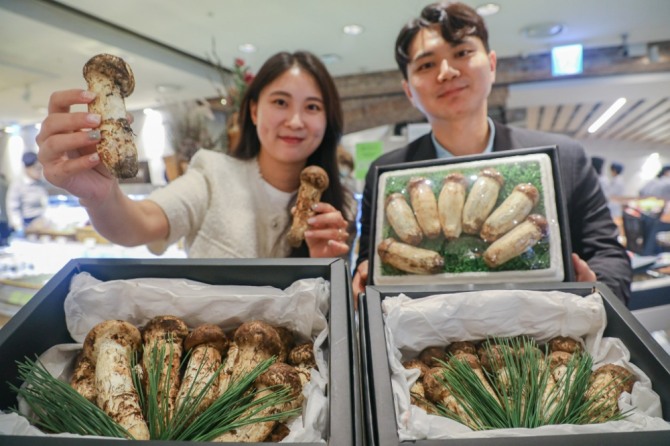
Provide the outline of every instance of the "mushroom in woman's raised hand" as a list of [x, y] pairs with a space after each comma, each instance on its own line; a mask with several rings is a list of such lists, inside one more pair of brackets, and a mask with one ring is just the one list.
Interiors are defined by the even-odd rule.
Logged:
[[96, 148], [102, 162], [112, 175], [119, 178], [132, 178], [136, 176], [138, 171], [138, 155], [133, 133], [126, 115], [125, 98], [133, 92], [135, 85], [134, 76], [130, 67], [122, 58], [109, 54], [99, 54], [88, 60], [83, 69], [83, 74], [90, 91], [96, 93], [96, 97], [88, 106], [89, 113], [99, 114], [101, 118], [101, 123], [99, 127], [101, 138]]

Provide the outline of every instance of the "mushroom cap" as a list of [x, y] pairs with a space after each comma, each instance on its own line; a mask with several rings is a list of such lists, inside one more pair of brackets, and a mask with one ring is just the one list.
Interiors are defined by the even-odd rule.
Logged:
[[517, 191], [522, 193], [526, 195], [530, 199], [534, 206], [536, 205], [539, 199], [539, 193], [537, 189], [533, 184], [529, 183], [522, 183], [514, 187], [513, 191]]
[[458, 183], [464, 186], [465, 187], [467, 187], [467, 181], [465, 177], [462, 173], [458, 172], [454, 172], [449, 174], [443, 179], [443, 184], [447, 183], [448, 182], [453, 182]]
[[582, 350], [582, 345], [576, 340], [572, 338], [562, 336], [558, 336], [553, 338], [548, 341], [548, 347], [551, 352], [560, 351], [571, 353], [574, 353]]
[[90, 330], [85, 339], [83, 345], [83, 355], [87, 357], [93, 364], [97, 363], [97, 358], [99, 351], [99, 346], [101, 342], [111, 340], [132, 350], [137, 350], [141, 345], [141, 335], [139, 329], [133, 325], [127, 322], [119, 320], [107, 320], [96, 325]]
[[547, 234], [548, 225], [547, 221], [545, 217], [539, 214], [532, 214], [528, 216], [526, 220], [532, 223], [540, 230], [543, 235]]
[[277, 386], [287, 386], [290, 390], [290, 395], [294, 398], [298, 397], [302, 391], [302, 385], [299, 374], [294, 367], [284, 363], [276, 362], [269, 367], [265, 372], [258, 376], [255, 383], [258, 388]]
[[551, 369], [555, 368], [562, 365], [567, 365], [570, 361], [573, 355], [574, 354], [564, 351], [552, 351], [549, 356]]
[[300, 178], [301, 183], [307, 183], [311, 185], [317, 189], [323, 191], [327, 188], [329, 184], [329, 180], [328, 175], [325, 170], [318, 166], [311, 165], [304, 168], [301, 173]]
[[229, 341], [224, 331], [218, 326], [214, 324], [204, 324], [197, 327], [187, 335], [184, 341], [184, 347], [186, 351], [188, 351], [202, 344], [207, 344], [217, 350], [222, 354], [229, 348]]
[[490, 371], [495, 371], [500, 368], [505, 366], [505, 356], [515, 354], [512, 348], [504, 344], [499, 344], [493, 345], [489, 344], [488, 347], [481, 348], [479, 354], [482, 367]]
[[188, 334], [188, 327], [184, 321], [174, 316], [167, 315], [153, 317], [145, 326], [142, 332], [143, 341], [147, 342], [151, 340], [172, 338], [173, 342], [181, 343]]
[[316, 368], [316, 363], [314, 353], [314, 346], [312, 342], [308, 342], [299, 345], [293, 348], [290, 352], [288, 356], [288, 361], [290, 365], [297, 366], [301, 366], [311, 368]]
[[636, 380], [636, 376], [630, 371], [624, 367], [613, 364], [607, 364], [593, 371], [591, 379], [593, 381], [600, 375], [609, 375], [611, 381], [617, 388], [620, 393], [625, 391], [629, 393], [632, 391], [633, 385]]
[[385, 207], [387, 207], [391, 201], [397, 200], [401, 200], [407, 202], [404, 195], [403, 194], [398, 192], [394, 192], [386, 197], [385, 202]]
[[503, 186], [505, 181], [504, 178], [500, 172], [493, 168], [485, 168], [480, 172], [480, 176], [483, 176], [488, 177], [496, 181], [501, 187]]
[[277, 332], [282, 343], [282, 347], [281, 351], [278, 356], [277, 361], [280, 362], [286, 362], [288, 358], [289, 353], [294, 345], [294, 335], [292, 331], [287, 328], [279, 326], [272, 326]]
[[122, 58], [109, 54], [98, 54], [87, 61], [83, 69], [83, 76], [88, 82], [94, 73], [99, 73], [109, 78], [113, 79], [113, 82], [118, 85], [122, 96], [126, 97], [133, 93], [135, 86], [135, 82], [133, 73], [130, 67]]
[[423, 377], [423, 385], [426, 398], [434, 403], [442, 403], [450, 394], [449, 390], [440, 382], [444, 380], [444, 368], [439, 367], [435, 367], [428, 370], [428, 371]]
[[467, 353], [475, 355], [477, 354], [477, 349], [474, 343], [469, 341], [456, 341], [448, 345], [446, 349], [447, 353], [454, 354], [461, 352], [462, 353]]
[[420, 372], [419, 379], [423, 378], [426, 373], [430, 370], [430, 367], [420, 360], [415, 358], [404, 362], [402, 364], [405, 369], [418, 369]]
[[458, 361], [463, 362], [473, 369], [481, 369], [482, 366], [477, 356], [473, 354], [465, 353], [455, 353], [450, 359], [450, 363], [452, 361]]
[[423, 349], [419, 354], [418, 359], [430, 367], [438, 367], [442, 365], [437, 361], [439, 360], [447, 363], [448, 358], [447, 354], [444, 348], [440, 346], [431, 346]]
[[427, 184], [430, 188], [431, 186], [431, 181], [424, 177], [411, 177], [409, 181], [407, 186], [409, 190], [411, 190], [417, 187], [422, 184]]
[[263, 350], [269, 354], [278, 356], [283, 348], [283, 344], [276, 329], [263, 321], [256, 320], [246, 322], [240, 325], [235, 332], [234, 336], [234, 340], [239, 349], [251, 347], [251, 348]]

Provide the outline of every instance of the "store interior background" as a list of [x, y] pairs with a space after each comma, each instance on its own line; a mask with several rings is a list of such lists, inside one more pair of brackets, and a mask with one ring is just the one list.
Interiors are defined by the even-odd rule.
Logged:
[[[359, 143], [375, 143], [385, 152], [404, 145], [426, 129], [420, 114], [405, 100], [393, 56], [393, 46], [398, 30], [430, 0], [342, 0], [337, 2], [244, 0], [182, 2], [177, 0], [118, 0], [114, 2], [19, 0], [0, 0], [0, 167], [10, 181], [22, 172], [21, 156], [24, 151], [37, 151], [34, 138], [45, 115], [50, 92], [61, 89], [86, 87], [80, 70], [90, 57], [103, 51], [121, 56], [131, 64], [136, 78], [136, 90], [125, 102], [133, 117], [140, 158], [147, 162], [149, 182], [124, 184], [128, 192], [140, 197], [167, 181], [165, 158], [175, 154], [175, 147], [164, 127], [176, 112], [206, 113], [208, 128], [215, 137], [223, 132], [231, 111], [220, 104], [221, 94], [230, 84], [230, 72], [236, 58], [242, 58], [253, 72], [276, 51], [305, 49], [321, 56], [336, 81], [342, 97], [346, 124], [343, 146], [356, 158]], [[670, 3], [665, 0], [566, 0], [562, 1], [498, 0], [499, 12], [486, 17], [492, 46], [499, 59], [497, 82], [490, 100], [491, 115], [512, 125], [569, 134], [582, 142], [588, 154], [624, 164], [625, 195], [632, 197], [670, 158]], [[151, 257], [144, 247], [129, 249], [103, 243], [94, 237], [59, 237], [54, 233], [17, 241], [0, 258], [0, 279], [14, 280], [30, 274], [50, 276], [72, 257]], [[553, 46], [579, 43], [585, 46], [584, 74], [554, 78], [550, 72], [549, 52]], [[54, 189], [50, 212], [57, 230], [86, 224], [86, 216], [73, 199]], [[0, 289], [0, 313], [11, 314], [27, 297], [14, 282]], [[623, 96], [627, 104], [597, 132], [592, 134], [586, 130], [610, 105]], [[642, 291], [670, 286], [669, 278], [657, 277], [636, 286]], [[355, 36], [342, 32], [346, 25], [360, 25], [363, 32]], [[183, 251], [176, 245], [164, 257], [184, 257]], [[475, 8], [488, 2], [465, 0]], [[649, 327], [666, 328], [649, 319]], [[359, 179], [353, 183], [360, 192], [363, 182]], [[254, 52], [244, 52], [250, 43], [256, 47]], [[198, 111], [196, 100], [208, 106]], [[557, 35], [542, 34], [560, 28]], [[656, 264], [644, 258], [639, 264]]]

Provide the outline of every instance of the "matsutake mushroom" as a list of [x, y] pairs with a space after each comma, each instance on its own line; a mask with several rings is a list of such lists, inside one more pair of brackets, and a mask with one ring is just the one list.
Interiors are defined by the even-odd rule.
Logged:
[[418, 355], [418, 359], [429, 367], [431, 368], [436, 367], [442, 367], [441, 362], [447, 362], [448, 356], [444, 348], [440, 346], [430, 346], [423, 349]]
[[317, 368], [317, 366], [314, 354], [314, 344], [311, 342], [307, 342], [294, 347], [290, 352], [288, 356], [288, 363], [293, 366], [299, 374], [301, 381], [303, 387], [311, 380], [311, 369]]
[[462, 423], [474, 429], [477, 425], [468, 414], [466, 409], [462, 406], [443, 383], [444, 379], [444, 368], [440, 367], [433, 367], [426, 372], [423, 377], [423, 385], [426, 397], [430, 401], [435, 404], [440, 404], [453, 414], [459, 418]]
[[[299, 375], [292, 366], [282, 363], [274, 363], [256, 379], [255, 384], [257, 391], [254, 401], [267, 396], [279, 386], [288, 388], [290, 400], [282, 404], [269, 406], [260, 410], [254, 417], [258, 418], [292, 410], [298, 408], [302, 402], [300, 397], [302, 388]], [[265, 440], [273, 431], [278, 421], [263, 421], [245, 425], [227, 432], [213, 439], [214, 442], [260, 442]], [[243, 417], [248, 416], [246, 413]]]
[[234, 336], [234, 348], [232, 345], [221, 375], [219, 393], [223, 394], [233, 382], [237, 382], [243, 376], [249, 373], [262, 362], [281, 353], [283, 346], [282, 341], [276, 329], [263, 321], [256, 320], [243, 323], [236, 330]]
[[145, 326], [142, 333], [144, 343], [143, 366], [147, 376], [157, 369], [160, 373], [154, 397], [161, 406], [165, 400], [167, 402], [166, 413], [169, 420], [173, 413], [180, 384], [180, 367], [183, 351], [183, 340], [188, 334], [188, 328], [185, 322], [174, 316], [167, 315], [152, 318]]
[[129, 65], [122, 59], [116, 56], [108, 54], [99, 54], [88, 60], [83, 69], [83, 75], [88, 85], [89, 90], [96, 93], [96, 97], [88, 106], [88, 112], [98, 114], [102, 117], [99, 129], [101, 137], [96, 148], [102, 162], [112, 175], [119, 178], [132, 178], [136, 176], [139, 168], [137, 149], [134, 142], [134, 136], [126, 115], [126, 109], [124, 99], [134, 91], [135, 85], [134, 75]]
[[[193, 414], [199, 414], [213, 403], [219, 395], [219, 381], [217, 373], [222, 363], [222, 356], [228, 348], [229, 342], [224, 332], [219, 326], [212, 324], [204, 324], [195, 328], [184, 340], [184, 349], [190, 354], [181, 384], [177, 398], [177, 408], [200, 397]], [[209, 386], [204, 395], [200, 396], [208, 384]]]
[[437, 413], [434, 407], [430, 404], [426, 398], [423, 382], [423, 378], [430, 369], [427, 365], [418, 359], [412, 359], [402, 363], [403, 367], [408, 370], [414, 369], [419, 370], [420, 374], [410, 389], [410, 402], [415, 405], [423, 409], [429, 414], [433, 414]]
[[623, 392], [631, 392], [636, 378], [634, 374], [624, 367], [613, 364], [606, 364], [593, 372], [590, 378], [588, 387], [585, 396], [586, 400], [595, 400], [590, 411], [591, 418], [591, 422], [596, 423], [606, 421], [619, 411], [618, 400]]
[[98, 406], [127, 431], [134, 439], [143, 440], [149, 439], [149, 431], [143, 416], [139, 401], [139, 396], [133, 382], [131, 372], [131, 355], [141, 347], [141, 335], [138, 329], [130, 323], [117, 320], [108, 320], [100, 323], [93, 327], [87, 335], [83, 345], [83, 355], [95, 366], [95, 386], [97, 395], [96, 400]]
[[304, 239], [304, 234], [309, 225], [307, 220], [315, 214], [313, 206], [320, 201], [323, 193], [327, 188], [329, 184], [329, 180], [328, 175], [324, 169], [314, 165], [303, 168], [300, 177], [300, 184], [297, 197], [291, 226], [287, 235], [288, 242], [291, 246], [296, 248], [300, 246]]
[[78, 355], [70, 382], [71, 387], [74, 389], [86, 399], [95, 404], [97, 397], [97, 391], [95, 385], [95, 366], [91, 359], [86, 356], [82, 352]]

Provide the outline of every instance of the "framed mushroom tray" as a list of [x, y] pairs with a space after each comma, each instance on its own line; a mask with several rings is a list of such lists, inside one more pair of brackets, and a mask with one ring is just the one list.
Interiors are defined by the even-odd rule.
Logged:
[[535, 282], [559, 282], [572, 280], [570, 239], [561, 187], [556, 147], [543, 147], [432, 161], [398, 164], [378, 167], [376, 186], [373, 198], [373, 225], [370, 270], [371, 282], [376, 285], [388, 285]]

